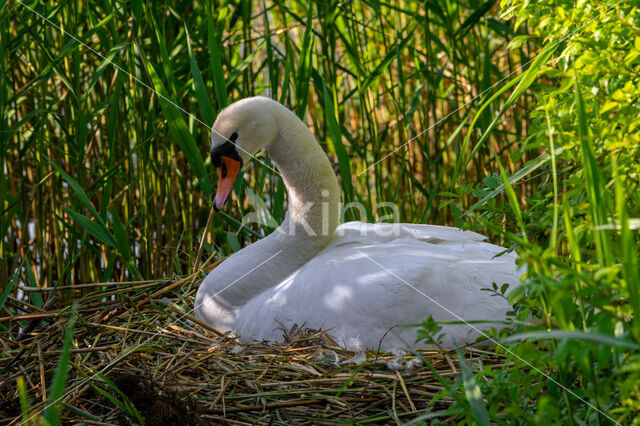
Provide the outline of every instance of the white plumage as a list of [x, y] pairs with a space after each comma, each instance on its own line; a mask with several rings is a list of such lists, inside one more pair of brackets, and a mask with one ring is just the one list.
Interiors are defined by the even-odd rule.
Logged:
[[[245, 342], [255, 340], [275, 342], [283, 340], [283, 332], [294, 326], [325, 330], [336, 342], [351, 350], [373, 349], [392, 350], [426, 345], [415, 344], [416, 328], [401, 325], [420, 323], [429, 314], [437, 321], [502, 321], [512, 307], [505, 298], [483, 290], [506, 283], [512, 288], [519, 284], [521, 274], [516, 265], [516, 255], [498, 246], [487, 243], [481, 234], [449, 227], [414, 224], [370, 224], [351, 222], [336, 227], [339, 196], [337, 181], [324, 154], [305, 125], [279, 103], [263, 98], [251, 98], [235, 104], [223, 111], [214, 126], [213, 148], [225, 142], [215, 134], [238, 133], [237, 152], [244, 159], [261, 148], [266, 148], [282, 174], [289, 193], [289, 210], [284, 223], [271, 235], [237, 252], [210, 273], [201, 285], [196, 298], [195, 312], [200, 319], [223, 331], [231, 331]], [[450, 347], [474, 341], [480, 330], [496, 327], [496, 323], [443, 325], [443, 346]], [[263, 140], [262, 146], [243, 141], [257, 138], [252, 120], [259, 111], [261, 120], [274, 119], [278, 131]], [[313, 202], [316, 208], [304, 208], [303, 203]], [[309, 227], [318, 232], [314, 236], [305, 231]]]

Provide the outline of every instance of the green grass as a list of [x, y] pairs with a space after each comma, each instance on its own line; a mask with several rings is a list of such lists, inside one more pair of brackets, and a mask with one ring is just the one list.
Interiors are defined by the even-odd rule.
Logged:
[[[233, 100], [262, 93], [282, 101], [304, 118], [338, 167], [346, 201], [363, 200], [371, 221], [385, 213], [376, 204], [383, 201], [397, 202], [403, 220], [451, 224], [454, 212], [473, 201], [465, 196], [454, 206], [437, 209], [446, 198], [438, 190], [453, 187], [458, 179], [474, 180], [477, 173], [493, 172], [497, 154], [482, 144], [471, 159], [463, 144], [465, 121], [490, 90], [466, 106], [470, 100], [519, 67], [533, 46], [505, 57], [512, 31], [490, 15], [473, 15], [484, 3], [429, 5], [348, 2], [337, 9], [323, 3], [208, 3], [194, 9], [189, 2], [171, 7], [158, 3], [127, 8], [118, 3], [90, 4], [62, 3], [28, 5], [52, 22], [48, 23], [20, 3], [3, 7], [3, 107], [2, 164], [8, 169], [1, 186], [6, 203], [0, 225], [7, 239], [1, 243], [0, 279], [9, 278], [21, 257], [40, 258], [39, 286], [58, 282], [93, 282], [108, 278], [160, 277], [190, 271], [209, 210], [212, 180], [207, 156], [209, 129], [217, 110]], [[273, 210], [276, 220], [282, 220], [282, 182], [266, 168], [254, 162], [254, 180], [237, 184], [237, 193], [242, 195], [244, 186], [254, 187], [262, 198], [280, 202]], [[515, 147], [524, 129], [508, 125], [491, 136], [503, 155]], [[219, 216], [214, 218], [211, 246], [229, 252], [225, 230], [239, 226]], [[490, 103], [473, 128], [485, 131], [497, 106]], [[414, 141], [367, 171], [367, 167], [420, 133]], [[53, 27], [57, 25], [103, 55], [104, 59]], [[523, 109], [509, 109], [504, 117], [521, 124]], [[233, 217], [244, 215], [248, 206], [241, 204], [226, 212]], [[34, 242], [27, 248], [17, 242], [22, 235]], [[252, 236], [244, 230], [238, 238], [246, 243]], [[28, 234], [28, 223], [37, 223], [34, 233]], [[510, 169], [524, 163], [508, 161]], [[133, 9], [141, 12], [129, 21]]]
[[[533, 423], [630, 422], [639, 412], [640, 275], [637, 230], [631, 226], [640, 212], [638, 182], [640, 37], [638, 11], [627, 1], [606, 1], [593, 7], [564, 0], [534, 2], [481, 0], [324, 2], [282, 1], [66, 2], [0, 2], [0, 274], [2, 315], [15, 315], [19, 284], [48, 287], [116, 280], [136, 280], [188, 275], [196, 263], [231, 253], [275, 227], [243, 226], [237, 220], [258, 205], [280, 222], [285, 212], [284, 186], [265, 154], [249, 165], [251, 178], [237, 182], [234, 202], [205, 229], [215, 177], [208, 158], [209, 128], [220, 108], [246, 96], [265, 95], [283, 102], [308, 123], [339, 173], [345, 202], [360, 201], [367, 207], [366, 219], [349, 212], [346, 219], [376, 220], [388, 213], [378, 204], [389, 200], [399, 206], [402, 221], [460, 226], [488, 234], [493, 242], [517, 248], [528, 268], [528, 284], [517, 296], [517, 320], [535, 314], [551, 332], [546, 336], [521, 332], [508, 345], [515, 367], [498, 371], [465, 365], [462, 379], [450, 382], [442, 393], [457, 396], [447, 415], [482, 423], [512, 420]], [[29, 303], [40, 308], [45, 301], [39, 292], [29, 292]], [[206, 242], [202, 259], [195, 259], [204, 233]], [[553, 383], [528, 368], [532, 366], [551, 375]], [[67, 302], [82, 294], [65, 291], [62, 295]], [[21, 403], [28, 408], [27, 396], [20, 384]], [[61, 32], [62, 28], [100, 55]]]

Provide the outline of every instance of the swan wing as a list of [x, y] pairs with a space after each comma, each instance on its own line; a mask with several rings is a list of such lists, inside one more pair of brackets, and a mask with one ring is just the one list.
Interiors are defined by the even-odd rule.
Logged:
[[[506, 253], [504, 248], [484, 242], [485, 237], [477, 233], [441, 226], [402, 224], [369, 224], [350, 222], [339, 227], [340, 236], [277, 286], [253, 299], [243, 307], [238, 318], [236, 334], [270, 341], [282, 341], [283, 331], [294, 326], [325, 330], [337, 342], [351, 349], [378, 348], [385, 350], [415, 345], [416, 328], [403, 326], [420, 323], [429, 314], [437, 321], [501, 321], [512, 307], [506, 299], [489, 291], [494, 281], [499, 286], [507, 282], [513, 287], [519, 283], [521, 273], [516, 266], [514, 253]], [[451, 346], [472, 341], [485, 329], [496, 325], [492, 323], [476, 324], [444, 325], [444, 345]]]

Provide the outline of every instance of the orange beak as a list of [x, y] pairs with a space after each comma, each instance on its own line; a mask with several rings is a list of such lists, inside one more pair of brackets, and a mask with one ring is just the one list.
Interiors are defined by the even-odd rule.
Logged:
[[235, 181], [242, 166], [241, 162], [226, 156], [220, 156], [221, 162], [219, 169], [219, 178], [217, 191], [213, 202], [213, 206], [216, 211], [220, 211], [233, 189]]

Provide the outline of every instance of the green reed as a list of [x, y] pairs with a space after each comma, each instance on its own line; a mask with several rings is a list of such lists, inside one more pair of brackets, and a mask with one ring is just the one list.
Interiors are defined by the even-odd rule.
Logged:
[[[491, 93], [490, 86], [515, 70], [526, 55], [507, 54], [506, 45], [513, 34], [493, 17], [496, 11], [479, 2], [430, 2], [420, 5], [409, 2], [232, 2], [127, 4], [62, 2], [27, 4], [48, 19], [50, 23], [17, 2], [2, 6], [2, 127], [3, 200], [0, 278], [6, 282], [23, 258], [30, 258], [37, 286], [116, 279], [161, 277], [190, 271], [210, 208], [210, 198], [215, 179], [208, 157], [209, 129], [218, 111], [228, 103], [252, 95], [268, 95], [286, 104], [307, 122], [337, 168], [346, 202], [361, 201], [367, 208], [367, 218], [359, 218], [352, 209], [345, 219], [375, 220], [388, 212], [376, 206], [384, 200], [399, 204], [402, 221], [452, 224], [457, 210], [473, 202], [465, 195], [455, 205], [439, 208], [451, 187], [497, 171], [495, 160], [498, 156], [513, 170], [527, 158], [514, 163], [507, 157], [526, 129], [504, 124], [497, 133], [488, 125], [498, 103], [489, 104], [465, 140], [465, 131], [475, 108]], [[244, 200], [244, 187], [253, 188], [259, 198], [266, 201], [277, 221], [282, 219], [286, 207], [282, 181], [270, 170], [254, 161], [248, 181], [241, 180], [236, 187], [237, 199], [224, 215], [215, 215], [207, 249], [229, 252], [228, 230], [247, 243], [262, 227], [254, 224], [244, 229], [234, 220], [252, 209]], [[526, 109], [508, 109], [502, 118], [519, 124]], [[100, 53], [101, 57], [63, 33], [62, 29]], [[474, 145], [481, 133], [490, 143]]]

